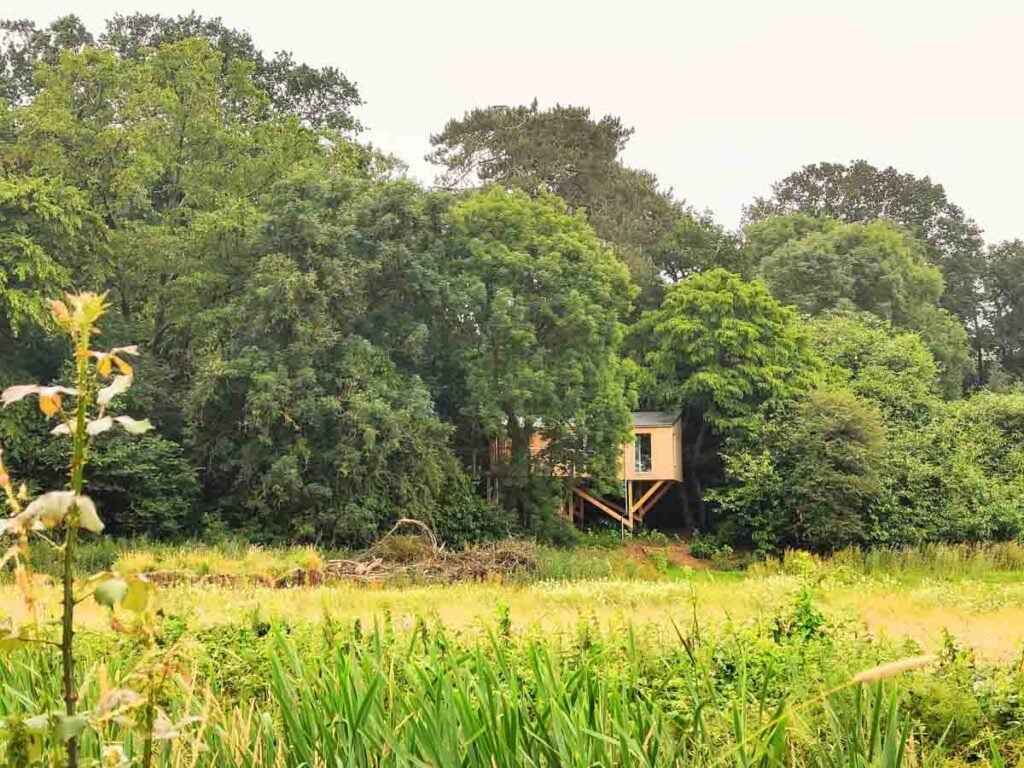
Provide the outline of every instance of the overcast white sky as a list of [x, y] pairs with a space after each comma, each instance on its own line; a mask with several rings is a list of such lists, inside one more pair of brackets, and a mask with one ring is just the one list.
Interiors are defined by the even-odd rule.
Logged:
[[306, 63], [336, 65], [358, 84], [366, 104], [357, 112], [371, 141], [407, 161], [414, 176], [431, 182], [434, 172], [424, 161], [429, 134], [473, 106], [530, 102], [589, 105], [597, 115], [613, 112], [637, 130], [625, 155], [628, 164], [649, 169], [693, 205], [710, 208], [727, 227], [738, 224], [742, 205], [789, 172], [810, 161], [863, 159], [933, 178], [983, 226], [990, 241], [1024, 236], [1024, 129], [1024, 2], [1020, 0], [749, 0], [668, 1], [522, 0], [498, 4], [484, 0], [440, 0], [343, 2], [207, 0], [203, 2], [139, 0], [0, 0], [0, 15], [46, 22], [73, 10], [95, 31], [114, 12], [203, 13], [249, 31], [264, 51], [289, 50]]

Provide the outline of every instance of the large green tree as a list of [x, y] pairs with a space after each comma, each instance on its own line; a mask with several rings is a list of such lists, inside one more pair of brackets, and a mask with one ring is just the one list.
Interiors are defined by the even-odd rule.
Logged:
[[931, 417], [940, 406], [941, 381], [938, 366], [933, 355], [917, 333], [894, 329], [891, 324], [870, 313], [831, 313], [812, 319], [808, 325], [814, 350], [827, 365], [825, 373], [830, 385], [836, 388], [847, 388], [855, 394], [876, 404], [891, 423], [919, 424]]
[[677, 280], [690, 273], [719, 266], [737, 269], [737, 239], [717, 225], [707, 213], [697, 212], [675, 199], [671, 191], [661, 188], [655, 174], [625, 166], [620, 156], [633, 132], [616, 117], [608, 115], [594, 120], [588, 108], [558, 105], [542, 111], [535, 102], [529, 106], [494, 106], [470, 111], [461, 118], [449, 121], [441, 132], [430, 137], [435, 150], [426, 158], [444, 168], [438, 183], [449, 188], [493, 182], [536, 194], [545, 189], [563, 198], [571, 211], [583, 210], [597, 235], [615, 246], [618, 256], [629, 265], [633, 279], [641, 288], [638, 305], [646, 308], [657, 304], [664, 280]]
[[43, 63], [55, 64], [62, 51], [78, 51], [95, 43], [94, 37], [76, 16], [65, 16], [56, 20], [46, 28], [40, 28], [29, 19], [0, 19], [0, 99], [12, 105], [25, 104], [40, 89], [34, 77], [36, 65]]
[[870, 312], [900, 328], [918, 331], [941, 365], [944, 394], [952, 398], [959, 394], [971, 361], [965, 330], [949, 312], [938, 305], [944, 289], [942, 271], [926, 262], [922, 243], [889, 221], [877, 220], [862, 224], [844, 224], [832, 219], [816, 219], [797, 214], [753, 223], [747, 226], [745, 249], [751, 262], [778, 298], [812, 315], [825, 311], [855, 309]]
[[648, 405], [684, 412], [684, 464], [688, 478], [686, 499], [688, 523], [707, 527], [708, 521], [703, 502], [704, 490], [721, 479], [721, 441], [725, 436], [745, 431], [756, 424], [760, 409], [780, 405], [806, 389], [818, 364], [810, 346], [810, 340], [796, 310], [777, 301], [762, 282], [749, 282], [722, 268], [688, 278], [667, 289], [663, 305], [644, 314], [634, 331], [635, 352], [644, 369], [644, 396]]
[[0, 178], [0, 334], [20, 331], [27, 325], [45, 323], [50, 315], [46, 301], [57, 290], [71, 286], [72, 279], [86, 275], [94, 279], [102, 272], [101, 254], [96, 252], [102, 247], [101, 230], [81, 191], [54, 178], [11, 175]]
[[225, 71], [223, 56], [203, 40], [191, 39], [161, 46], [140, 59], [125, 59], [106, 49], [87, 48], [80, 53], [64, 53], [55, 65], [41, 65], [36, 77], [41, 89], [29, 104], [13, 112], [14, 138], [3, 154], [4, 164], [29, 174], [56, 176], [82, 190], [109, 232], [110, 284], [117, 307], [127, 320], [137, 316], [150, 326], [147, 340], [159, 347], [167, 331], [165, 311], [161, 308], [179, 280], [192, 280], [208, 258], [201, 250], [212, 240], [233, 235], [255, 215], [254, 198], [294, 165], [341, 151], [321, 146], [315, 132], [302, 126], [297, 117], [273, 114], [267, 98], [253, 82], [251, 64], [238, 60]]
[[529, 453], [530, 436], [538, 432], [549, 442], [543, 458], [551, 466], [572, 464], [578, 474], [589, 474], [597, 481], [615, 478], [621, 442], [628, 430], [630, 405], [619, 347], [633, 291], [627, 270], [597, 238], [581, 214], [569, 215], [564, 202], [547, 192], [535, 196], [491, 186], [462, 199], [449, 213], [446, 252], [449, 280], [444, 312], [450, 322], [471, 405], [488, 438], [508, 437], [511, 446], [504, 481], [511, 494], [508, 501], [528, 516], [523, 493], [529, 489], [532, 466]]
[[112, 51], [121, 59], [146, 59], [152, 51], [167, 44], [190, 40], [205, 40], [219, 53], [225, 74], [239, 62], [251, 69], [254, 84], [261, 89], [275, 110], [281, 113], [296, 115], [311, 126], [347, 130], [358, 127], [351, 110], [361, 102], [356, 86], [335, 67], [316, 67], [296, 62], [291, 53], [282, 51], [269, 58], [257, 48], [248, 32], [227, 27], [220, 18], [206, 18], [193, 13], [176, 17], [139, 13], [115, 16], [106, 22], [104, 30], [96, 37], [73, 15], [61, 17], [48, 26], [40, 28], [29, 20], [0, 20], [0, 98], [14, 104], [27, 102], [45, 87], [32, 76], [38, 64], [56, 64], [62, 52], [79, 52], [87, 47], [99, 47]]
[[988, 331], [991, 335], [990, 344], [995, 360], [1004, 372], [1018, 379], [1024, 377], [1024, 278], [1024, 240], [1012, 240], [993, 245], [988, 249], [985, 275], [982, 282]]
[[[152, 39], [125, 54], [111, 46], [67, 46], [35, 61], [31, 92], [1, 114], [4, 236], [19, 262], [6, 281], [13, 292], [8, 322], [19, 323], [66, 284], [109, 291], [116, 310], [110, 319], [120, 338], [140, 342], [150, 388], [144, 393], [163, 436], [180, 442], [200, 463], [224, 454], [236, 462], [237, 485], [225, 484], [219, 472], [202, 473], [207, 504], [233, 523], [260, 517], [264, 534], [366, 538], [373, 526], [404, 503], [394, 484], [376, 494], [373, 508], [353, 506], [354, 486], [339, 486], [337, 504], [347, 504], [348, 517], [331, 518], [306, 493], [338, 467], [328, 462], [296, 473], [308, 513], [287, 523], [293, 509], [264, 497], [263, 506], [255, 505], [253, 472], [263, 472], [267, 489], [273, 485], [267, 451], [285, 463], [302, 453], [247, 424], [219, 382], [231, 381], [231, 394], [249, 405], [268, 395], [261, 388], [279, 368], [275, 360], [293, 349], [274, 337], [245, 349], [218, 346], [216, 332], [230, 322], [244, 328], [246, 311], [256, 317], [260, 296], [276, 278], [290, 280], [286, 265], [272, 260], [261, 227], [270, 218], [284, 222], [291, 209], [267, 193], [280, 181], [305, 168], [312, 178], [344, 177], [357, 186], [371, 177], [372, 155], [312, 120], [276, 103], [260, 82], [252, 57], [215, 48], [206, 34], [199, 38], [170, 32], [166, 41]], [[429, 394], [394, 371], [386, 354], [346, 335], [330, 340], [331, 372], [367, 382], [350, 386], [380, 393], [351, 423], [360, 436], [337, 448], [356, 452], [350, 472], [372, 483], [382, 476], [359, 467], [360, 460], [398, 454], [386, 437], [372, 441], [372, 429], [399, 431], [403, 418], [434, 430], [424, 445], [450, 464], [445, 428], [434, 416]], [[158, 465], [166, 473], [182, 476], [173, 458], [182, 446], [153, 443], [149, 454], [111, 454], [102, 470], [111, 484], [132, 483], [131, 509], [117, 515], [121, 531], [136, 531], [158, 508], [149, 496], [175, 486], [168, 474], [150, 488], [131, 479], [133, 466]], [[428, 474], [436, 497], [436, 464], [423, 460], [421, 474], [388, 467], [410, 498]], [[274, 394], [304, 403], [301, 370], [283, 375]], [[347, 295], [335, 289], [332, 312], [342, 317], [364, 303], [343, 304], [343, 295], [360, 297], [363, 287], [354, 279]], [[22, 353], [20, 363], [53, 377], [42, 347], [38, 346], [38, 360]], [[313, 214], [332, 210], [332, 197], [316, 197]], [[222, 379], [207, 366], [215, 360], [226, 360]], [[216, 417], [206, 405], [212, 401], [225, 405]], [[321, 275], [342, 267], [327, 260]], [[359, 411], [352, 396], [346, 401], [350, 414]], [[342, 384], [327, 385], [324, 401]], [[46, 456], [31, 459], [44, 472]], [[152, 531], [174, 532], [172, 523]], [[423, 509], [433, 510], [427, 493]]]
[[261, 206], [266, 225], [251, 244], [246, 277], [225, 282], [220, 291], [201, 300], [192, 328], [197, 366], [187, 402], [195, 452], [205, 477], [208, 501], [224, 520], [258, 534], [356, 544], [367, 543], [400, 514], [435, 521], [447, 503], [460, 504], [468, 490], [448, 443], [451, 429], [438, 418], [429, 391], [419, 378], [400, 372], [385, 352], [356, 333], [367, 306], [367, 280], [375, 265], [360, 260], [349, 246], [354, 215], [368, 182], [341, 174], [299, 172], [273, 186]]
[[940, 399], [937, 363], [916, 333], [894, 331], [890, 325], [867, 313], [846, 313], [817, 317], [809, 323], [814, 349], [826, 363], [820, 386], [812, 397], [791, 399], [780, 407], [760, 411], [754, 427], [725, 441], [725, 481], [713, 494], [721, 515], [721, 532], [770, 550], [799, 545], [828, 550], [841, 546], [905, 546], [931, 542], [969, 542], [1014, 538], [1024, 529], [1020, 440], [1022, 396], [1018, 393], [999, 395], [983, 392], [955, 402]]
[[918, 177], [891, 167], [880, 169], [863, 160], [856, 160], [847, 164], [827, 162], [807, 165], [772, 185], [771, 196], [756, 199], [745, 211], [746, 221], [758, 221], [774, 216], [798, 213], [816, 217], [828, 217], [849, 223], [866, 223], [876, 219], [889, 219], [927, 243], [927, 259], [942, 270], [947, 288], [942, 297], [942, 305], [953, 313], [971, 332], [980, 370], [983, 338], [979, 283], [984, 267], [982, 231], [979, 226], [957, 205], [950, 201], [943, 186], [926, 176]]

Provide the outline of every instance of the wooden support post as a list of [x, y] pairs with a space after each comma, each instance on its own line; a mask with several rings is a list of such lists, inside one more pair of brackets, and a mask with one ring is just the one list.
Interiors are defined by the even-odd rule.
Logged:
[[588, 502], [617, 521], [632, 529], [632, 525], [619, 507], [611, 503], [598, 498], [577, 487], [574, 492], [582, 499]]
[[644, 508], [647, 501], [667, 482], [664, 480], [657, 480], [640, 498], [636, 503], [636, 507], [638, 514], [642, 517], [644, 513]]
[[633, 480], [627, 480], [626, 485], [626, 516], [629, 521], [630, 530], [633, 530]]
[[648, 497], [642, 509], [638, 511], [641, 521], [645, 516], [651, 510], [668, 490], [672, 484], [668, 482], [664, 482], [652, 496]]

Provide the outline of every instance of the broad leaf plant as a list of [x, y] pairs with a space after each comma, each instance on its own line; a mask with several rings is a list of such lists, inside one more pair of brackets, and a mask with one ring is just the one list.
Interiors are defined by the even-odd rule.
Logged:
[[[98, 323], [106, 309], [106, 295], [83, 292], [50, 303], [56, 326], [71, 339], [75, 377], [73, 385], [17, 385], [6, 388], [0, 396], [3, 407], [34, 398], [41, 415], [52, 423], [51, 435], [68, 441], [70, 457], [67, 488], [30, 496], [26, 484], [16, 484], [5, 466], [0, 446], [0, 490], [9, 515], [0, 520], [0, 535], [13, 541], [5, 550], [0, 566], [12, 566], [28, 618], [20, 625], [7, 618], [0, 626], [0, 650], [9, 651], [35, 644], [57, 648], [61, 657], [63, 711], [45, 712], [6, 723], [18, 732], [19, 758], [25, 765], [64, 765], [75, 768], [81, 764], [81, 738], [91, 729], [101, 741], [100, 765], [110, 768], [153, 765], [155, 742], [172, 739], [191, 721], [172, 722], [161, 706], [164, 689], [180, 671], [180, 647], [160, 648], [157, 643], [157, 610], [154, 584], [141, 575], [126, 575], [108, 570], [82, 579], [76, 571], [76, 550], [81, 530], [100, 535], [105, 525], [94, 501], [85, 493], [86, 468], [97, 436], [114, 429], [138, 436], [153, 428], [149, 420], [111, 414], [111, 404], [131, 387], [135, 373], [129, 359], [139, 354], [136, 346], [122, 346], [103, 351], [92, 349]], [[142, 650], [139, 663], [126, 678], [111, 685], [104, 670], [99, 673], [100, 695], [91, 710], [81, 707], [75, 668], [75, 607], [90, 598], [108, 611], [112, 630], [133, 640]], [[61, 566], [61, 612], [56, 622], [46, 617], [30, 567], [29, 550], [35, 541], [56, 550]], [[130, 733], [142, 748], [129, 755], [119, 738]]]

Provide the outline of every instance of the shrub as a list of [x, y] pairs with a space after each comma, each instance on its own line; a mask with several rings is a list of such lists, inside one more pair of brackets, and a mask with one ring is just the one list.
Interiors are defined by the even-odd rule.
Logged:
[[690, 543], [690, 552], [695, 558], [705, 560], [710, 560], [716, 555], [719, 550], [720, 544], [716, 537], [707, 533], [698, 531], [694, 533]]
[[819, 562], [813, 555], [805, 551], [789, 549], [785, 551], [782, 560], [782, 571], [787, 574], [799, 576], [803, 577], [812, 575], [818, 568]]
[[847, 390], [818, 389], [810, 392], [803, 400], [776, 413], [764, 415], [757, 435], [744, 438], [745, 446], [726, 459], [728, 485], [713, 494], [723, 510], [732, 517], [731, 522], [760, 548], [774, 552], [789, 546], [828, 551], [862, 541], [873, 502], [879, 491], [885, 446], [885, 428], [878, 407]]
[[444, 489], [440, 496], [432, 521], [433, 530], [439, 542], [453, 548], [460, 548], [477, 541], [498, 539], [509, 535], [513, 527], [513, 516], [502, 508], [487, 502], [476, 493], [466, 473], [456, 466], [446, 481]]

